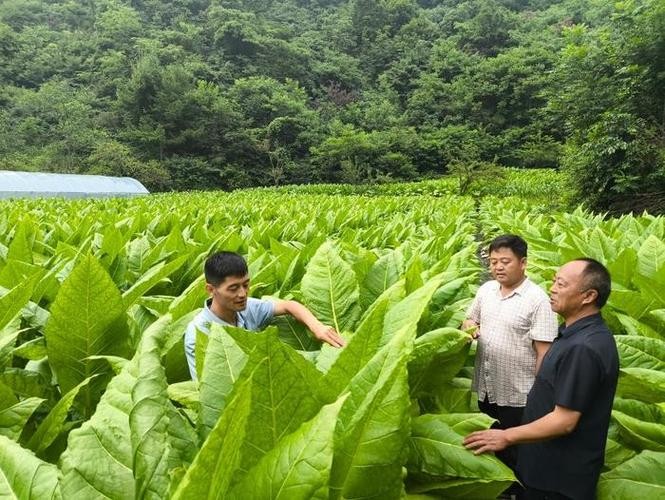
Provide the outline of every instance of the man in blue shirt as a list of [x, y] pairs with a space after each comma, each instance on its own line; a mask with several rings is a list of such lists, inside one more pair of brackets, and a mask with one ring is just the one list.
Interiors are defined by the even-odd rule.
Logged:
[[207, 334], [212, 323], [239, 327], [254, 331], [260, 330], [269, 323], [273, 316], [288, 314], [308, 328], [316, 338], [335, 347], [342, 347], [345, 343], [334, 328], [323, 324], [304, 305], [292, 300], [264, 300], [248, 297], [250, 279], [246, 261], [238, 254], [231, 252], [219, 252], [210, 256], [205, 262], [204, 273], [206, 280], [206, 290], [210, 296], [205, 302], [203, 308], [188, 325], [184, 336], [185, 352], [191, 377], [197, 380], [195, 360], [196, 331], [199, 330]]
[[519, 444], [517, 473], [526, 489], [524, 499], [529, 500], [562, 499], [587, 500], [595, 498], [595, 490], [602, 466], [611, 412], [619, 371], [619, 358], [614, 338], [599, 313], [610, 295], [611, 280], [607, 269], [597, 261], [587, 258], [580, 258], [566, 264], [559, 269], [551, 288], [551, 308], [565, 319], [558, 336], [545, 356], [535, 382], [528, 396], [522, 425], [504, 430], [489, 430], [472, 433], [463, 442], [477, 453], [502, 450], [511, 445]]

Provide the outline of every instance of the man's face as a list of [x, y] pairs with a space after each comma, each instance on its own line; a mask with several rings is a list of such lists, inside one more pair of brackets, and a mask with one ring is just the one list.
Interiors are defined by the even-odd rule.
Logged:
[[213, 300], [223, 309], [236, 312], [244, 310], [246, 307], [250, 280], [248, 275], [242, 276], [230, 276], [226, 278], [216, 287], [210, 284], [206, 285], [207, 290], [212, 296]]
[[550, 291], [550, 302], [552, 310], [565, 318], [570, 317], [595, 298], [585, 286], [583, 276], [584, 270], [587, 264], [583, 261], [572, 261], [563, 265], [559, 270], [555, 276]]
[[525, 278], [526, 258], [520, 258], [509, 248], [498, 248], [490, 253], [489, 263], [491, 273], [495, 280], [505, 287], [511, 287], [517, 284]]

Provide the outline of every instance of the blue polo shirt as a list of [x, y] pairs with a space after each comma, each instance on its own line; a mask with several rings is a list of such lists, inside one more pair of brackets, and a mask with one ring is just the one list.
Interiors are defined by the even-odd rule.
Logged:
[[192, 380], [197, 380], [195, 359], [196, 331], [199, 330], [208, 335], [212, 323], [228, 326], [235, 326], [252, 331], [257, 331], [263, 328], [272, 318], [274, 314], [274, 302], [252, 298], [248, 298], [246, 308], [237, 313], [237, 325], [231, 325], [214, 314], [210, 309], [211, 299], [206, 300], [202, 309], [187, 326], [184, 338], [184, 343], [185, 353], [190, 373]]

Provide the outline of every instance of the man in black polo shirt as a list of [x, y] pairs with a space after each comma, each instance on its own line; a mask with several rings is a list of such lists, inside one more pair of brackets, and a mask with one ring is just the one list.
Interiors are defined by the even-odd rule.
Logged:
[[551, 287], [551, 306], [564, 320], [559, 335], [546, 355], [528, 397], [522, 425], [504, 430], [493, 429], [471, 433], [463, 443], [476, 453], [498, 451], [515, 444], [520, 444], [518, 455], [518, 474], [526, 489], [524, 499], [573, 499], [585, 500], [595, 498], [596, 486], [602, 465], [613, 399], [617, 383], [619, 367], [618, 355], [614, 338], [600, 316], [600, 310], [606, 302], [610, 292], [611, 280], [606, 268], [594, 259], [582, 258], [569, 262], [560, 268]]

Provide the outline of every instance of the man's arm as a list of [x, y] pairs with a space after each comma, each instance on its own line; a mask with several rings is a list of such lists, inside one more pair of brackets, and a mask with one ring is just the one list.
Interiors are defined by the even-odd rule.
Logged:
[[465, 447], [474, 451], [474, 454], [499, 451], [516, 444], [542, 441], [569, 434], [574, 430], [581, 416], [581, 412], [573, 410], [557, 405], [553, 411], [542, 417], [528, 424], [503, 430], [491, 429], [471, 433], [464, 440]]
[[558, 321], [556, 315], [552, 310], [546, 295], [543, 295], [542, 299], [534, 308], [531, 320], [531, 326], [529, 336], [532, 340], [533, 348], [536, 354], [536, 361], [534, 374], [538, 373], [544, 357], [551, 346], [551, 344], [558, 334]]
[[538, 374], [543, 359], [545, 355], [548, 351], [551, 346], [551, 342], [537, 341], [533, 341], [533, 345], [535, 352], [536, 350], [536, 355], [535, 374]]
[[341, 347], [345, 345], [344, 339], [340, 337], [338, 333], [333, 327], [327, 326], [320, 322], [311, 312], [308, 308], [296, 301], [290, 300], [278, 300], [274, 302], [274, 315], [277, 316], [287, 314], [291, 315], [295, 319], [306, 326], [314, 335], [317, 339], [327, 343], [335, 347]]

